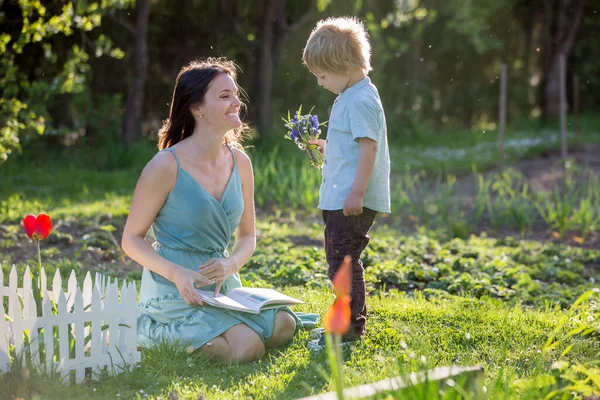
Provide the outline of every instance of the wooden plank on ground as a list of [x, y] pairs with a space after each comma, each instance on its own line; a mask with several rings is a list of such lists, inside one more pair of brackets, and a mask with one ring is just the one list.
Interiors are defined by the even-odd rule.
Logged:
[[[417, 390], [424, 385], [436, 385], [441, 388], [448, 388], [456, 384], [460, 384], [462, 389], [471, 394], [473, 399], [481, 399], [486, 397], [483, 391], [484, 370], [482, 366], [471, 366], [467, 367], [453, 366], [436, 368], [428, 371], [411, 373], [405, 377], [396, 377], [383, 380], [369, 384], [348, 388], [344, 390], [344, 399], [363, 399], [371, 397], [379, 393], [386, 392], [393, 392], [394, 395], [408, 394]], [[332, 392], [303, 398], [298, 400], [336, 400], [336, 392]]]

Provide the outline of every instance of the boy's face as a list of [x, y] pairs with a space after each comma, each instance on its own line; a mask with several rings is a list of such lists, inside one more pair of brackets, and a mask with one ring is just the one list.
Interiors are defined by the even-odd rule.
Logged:
[[314, 71], [313, 70], [313, 74], [317, 77], [318, 83], [320, 86], [336, 94], [343, 92], [348, 86], [350, 79], [348, 74], [336, 74], [328, 72]]

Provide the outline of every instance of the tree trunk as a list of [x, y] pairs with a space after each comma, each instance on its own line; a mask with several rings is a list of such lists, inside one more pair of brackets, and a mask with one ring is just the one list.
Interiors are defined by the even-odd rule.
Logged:
[[545, 117], [553, 117], [559, 115], [560, 109], [560, 53], [564, 54], [568, 70], [568, 61], [575, 41], [575, 37], [582, 21], [583, 14], [584, 0], [561, 0], [559, 10], [556, 34], [556, 46], [552, 49], [549, 57], [550, 61], [545, 72], [544, 98], [543, 107]]
[[259, 132], [264, 135], [271, 126], [272, 110], [272, 98], [273, 76], [274, 69], [273, 64], [274, 34], [275, 6], [274, 2], [280, 0], [266, 0], [264, 6], [260, 29], [258, 45], [255, 50], [255, 56], [256, 62], [255, 71], [255, 88], [254, 92], [256, 97], [255, 106], [257, 117], [257, 124]]
[[135, 140], [140, 128], [144, 97], [144, 90], [147, 77], [148, 57], [147, 34], [148, 25], [150, 10], [150, 0], [137, 0], [137, 15], [135, 31], [135, 47], [132, 80], [128, 92], [127, 101], [122, 123], [122, 133], [124, 141], [127, 147]]
[[411, 65], [409, 73], [409, 85], [407, 93], [408, 97], [408, 104], [410, 108], [410, 113], [420, 115], [423, 111], [416, 112], [417, 99], [417, 95], [419, 92], [419, 84], [421, 72], [424, 68], [424, 64], [421, 60], [422, 56], [422, 30], [419, 30], [418, 36], [413, 40], [412, 47], [412, 56]]
[[499, 165], [502, 170], [504, 166], [504, 140], [506, 127], [507, 105], [507, 64], [501, 64], [500, 85], [499, 108], [498, 145], [499, 143]]

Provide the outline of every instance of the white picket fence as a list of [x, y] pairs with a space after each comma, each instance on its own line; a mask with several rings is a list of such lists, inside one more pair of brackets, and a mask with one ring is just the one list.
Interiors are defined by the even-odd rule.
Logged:
[[[84, 379], [87, 370], [94, 372], [105, 370], [113, 374], [119, 373], [127, 366], [133, 366], [140, 361], [140, 354], [136, 347], [137, 305], [137, 292], [135, 283], [123, 281], [120, 292], [117, 281], [96, 273], [93, 282], [89, 271], [84, 278], [82, 289], [78, 286], [76, 272], [72, 269], [67, 285], [67, 293], [63, 291], [60, 271], [56, 271], [52, 283], [52, 290], [47, 290], [46, 272], [42, 269], [37, 280], [42, 294], [41, 316], [38, 316], [38, 309], [34, 298], [32, 281], [29, 266], [25, 272], [21, 288], [18, 285], [15, 266], [10, 271], [8, 287], [4, 286], [4, 276], [0, 267], [0, 362], [0, 370], [8, 371], [10, 367], [9, 346], [15, 346], [16, 353], [31, 360], [32, 365], [45, 371], [59, 371], [64, 380], [68, 381], [73, 374], [76, 383]], [[5, 315], [9, 316], [12, 321], [6, 321]], [[30, 343], [25, 343], [28, 336]], [[4, 309], [7, 302], [8, 310]]]

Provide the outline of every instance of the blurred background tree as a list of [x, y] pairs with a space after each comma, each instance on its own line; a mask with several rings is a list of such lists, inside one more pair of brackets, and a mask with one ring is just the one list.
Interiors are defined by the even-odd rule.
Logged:
[[353, 15], [361, 18], [369, 29], [373, 49], [371, 78], [378, 87], [386, 110], [390, 140], [408, 141], [433, 131], [440, 135], [455, 129], [494, 130], [497, 122], [500, 64], [508, 64], [508, 120], [535, 119], [541, 123], [556, 116], [558, 100], [557, 56], [562, 52], [567, 56], [568, 82], [579, 76], [581, 108], [590, 112], [600, 108], [600, 64], [593, 60], [600, 49], [598, 5], [585, 0], [353, 0], [260, 0], [253, 2], [238, 0], [62, 0], [0, 0], [0, 117], [0, 161], [22, 145], [62, 149], [73, 146], [90, 152], [89, 161], [99, 167], [110, 167], [117, 163], [116, 154], [139, 139], [154, 138], [163, 120], [167, 118], [174, 80], [180, 68], [193, 59], [222, 55], [236, 60], [242, 71], [239, 82], [249, 95], [247, 118], [264, 144], [281, 140], [280, 116], [303, 104], [314, 108], [324, 121], [335, 96], [319, 88], [313, 75], [302, 65], [301, 54], [308, 35], [319, 19], [337, 15]]

